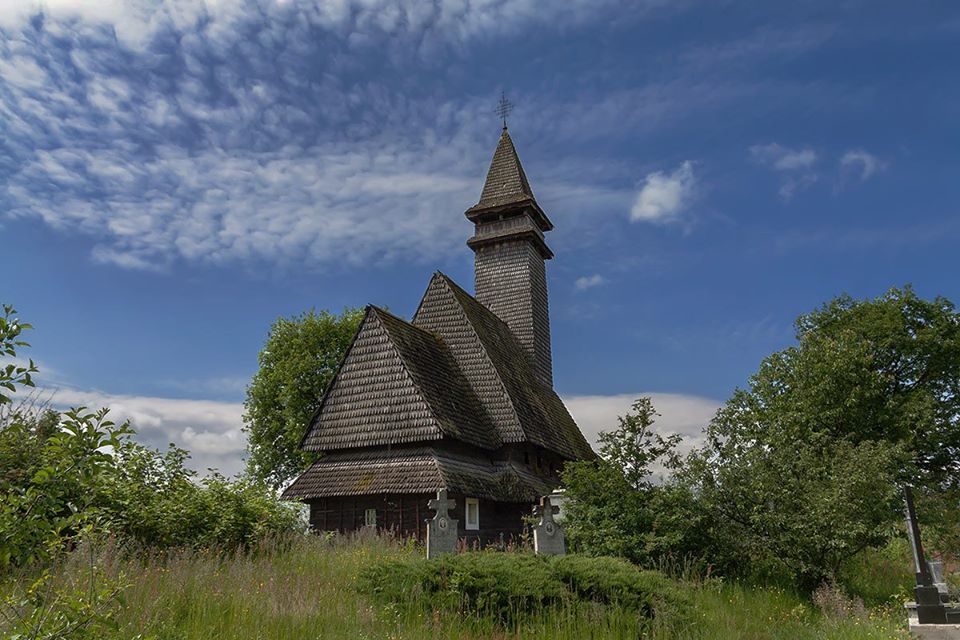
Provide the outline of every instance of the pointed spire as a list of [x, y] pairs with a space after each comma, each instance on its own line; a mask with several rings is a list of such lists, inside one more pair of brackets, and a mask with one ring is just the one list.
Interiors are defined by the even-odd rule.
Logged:
[[530, 217], [541, 231], [553, 230], [553, 225], [536, 201], [506, 126], [504, 126], [486, 178], [479, 202], [465, 212], [466, 217], [474, 223], [500, 218], [525, 215]]
[[482, 208], [499, 206], [526, 201], [534, 200], [534, 196], [524, 172], [515, 148], [506, 126], [504, 125], [500, 139], [488, 172], [479, 203], [473, 208]]

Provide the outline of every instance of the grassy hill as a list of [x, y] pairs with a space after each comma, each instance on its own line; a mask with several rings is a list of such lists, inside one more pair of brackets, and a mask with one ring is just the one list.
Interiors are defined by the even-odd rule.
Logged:
[[[828, 589], [818, 594], [815, 603], [779, 588], [749, 586], [690, 575], [671, 578], [668, 583], [688, 596], [693, 608], [683, 615], [660, 617], [649, 623], [628, 609], [596, 603], [571, 602], [530, 614], [505, 625], [479, 613], [422, 606], [422, 595], [411, 590], [409, 603], [375, 601], [357, 591], [358, 578], [369, 567], [391, 561], [409, 561], [423, 553], [416, 545], [379, 538], [324, 538], [312, 536], [281, 544], [264, 545], [248, 553], [225, 554], [208, 551], [185, 551], [129, 557], [107, 548], [94, 561], [110, 576], [122, 575], [127, 585], [114, 637], [165, 640], [235, 639], [282, 640], [327, 639], [441, 639], [518, 638], [568, 639], [595, 638], [653, 638], [824, 639], [907, 638], [899, 591], [909, 575], [893, 569], [879, 557], [851, 570], [870, 607]], [[58, 580], [85, 580], [89, 561], [77, 553], [58, 573]]]

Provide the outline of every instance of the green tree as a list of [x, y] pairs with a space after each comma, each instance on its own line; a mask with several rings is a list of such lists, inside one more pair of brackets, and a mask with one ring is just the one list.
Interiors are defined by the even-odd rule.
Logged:
[[715, 538], [711, 524], [704, 513], [697, 508], [694, 495], [683, 486], [674, 483], [656, 484], [652, 481], [655, 465], [670, 467], [676, 464], [675, 449], [680, 440], [680, 435], [662, 436], [653, 429], [657, 414], [650, 398], [642, 397], [633, 404], [627, 415], [618, 417], [618, 428], [599, 434], [601, 459], [597, 460], [566, 463], [562, 479], [569, 498], [565, 526], [571, 547], [582, 553], [623, 557], [637, 563], [646, 563], [665, 556], [702, 556]]
[[901, 448], [885, 442], [866, 441], [857, 443], [814, 434], [798, 437], [793, 434], [771, 433], [749, 441], [734, 437], [695, 453], [688, 459], [685, 473], [696, 479], [693, 485], [700, 507], [717, 523], [730, 545], [717, 563], [755, 577], [767, 574], [795, 582], [801, 589], [812, 590], [825, 580], [836, 577], [844, 562], [866, 548], [880, 546], [894, 534], [898, 518], [896, 470], [904, 459]]
[[12, 400], [8, 393], [15, 393], [18, 385], [34, 387], [31, 375], [37, 371], [31, 358], [26, 365], [16, 362], [18, 348], [30, 346], [27, 342], [20, 339], [22, 332], [32, 328], [31, 324], [24, 323], [17, 318], [15, 309], [11, 305], [3, 304], [0, 319], [0, 357], [9, 358], [15, 360], [0, 366], [0, 405], [10, 404]]
[[933, 495], [956, 490], [960, 475], [960, 317], [946, 299], [922, 300], [909, 287], [891, 290], [875, 300], [855, 300], [845, 295], [796, 320], [798, 344], [765, 358], [746, 389], [738, 389], [708, 425], [706, 446], [689, 458], [684, 474], [705, 506], [731, 526], [746, 556], [782, 564], [807, 588], [835, 573], [843, 561], [863, 548], [881, 543], [894, 533], [898, 519], [897, 485], [909, 479]]
[[274, 488], [279, 488], [298, 475], [316, 457], [298, 449], [308, 423], [318, 408], [323, 395], [346, 351], [363, 316], [363, 309], [345, 309], [340, 315], [312, 311], [290, 318], [280, 318], [272, 325], [265, 345], [259, 355], [259, 368], [247, 390], [244, 419], [248, 436], [247, 474], [253, 479], [266, 482]]
[[658, 416], [650, 397], [641, 397], [634, 402], [630, 411], [624, 416], [618, 416], [618, 428], [609, 432], [599, 432], [600, 456], [620, 471], [630, 486], [637, 490], [648, 489], [651, 485], [651, 466], [661, 459], [673, 464], [673, 451], [682, 438], [679, 434], [673, 434], [665, 438], [651, 429]]

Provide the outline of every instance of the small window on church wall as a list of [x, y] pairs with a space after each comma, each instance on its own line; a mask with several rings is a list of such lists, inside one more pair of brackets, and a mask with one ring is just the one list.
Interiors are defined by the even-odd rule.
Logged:
[[465, 528], [468, 530], [479, 530], [479, 500], [475, 498], [465, 498], [465, 517], [466, 515]]
[[369, 527], [375, 527], [377, 524], [377, 516], [376, 509], [371, 508], [365, 510], [365, 525]]

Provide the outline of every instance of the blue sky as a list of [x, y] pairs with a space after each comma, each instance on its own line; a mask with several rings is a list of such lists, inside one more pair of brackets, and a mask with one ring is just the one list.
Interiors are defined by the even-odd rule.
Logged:
[[958, 132], [960, 14], [951, 3], [848, 2], [538, 1], [288, 0], [15, 0], [0, 5], [0, 268], [5, 275], [0, 296], [35, 325], [33, 354], [59, 403], [108, 404], [134, 421], [146, 443], [186, 445], [198, 466], [238, 471], [243, 449], [239, 403], [272, 319], [309, 309], [379, 304], [409, 318], [435, 269], [472, 289], [472, 254], [463, 243], [472, 231], [461, 213], [476, 202], [500, 131], [493, 108], [502, 90], [515, 104], [510, 130], [538, 200], [557, 226], [547, 239], [558, 257], [548, 265], [556, 386], [588, 433], [608, 425], [638, 393], [656, 393], [664, 428], [693, 436], [714, 408], [753, 372], [764, 355], [791, 344], [793, 318], [842, 292], [863, 298], [909, 282], [923, 295], [960, 299]]

